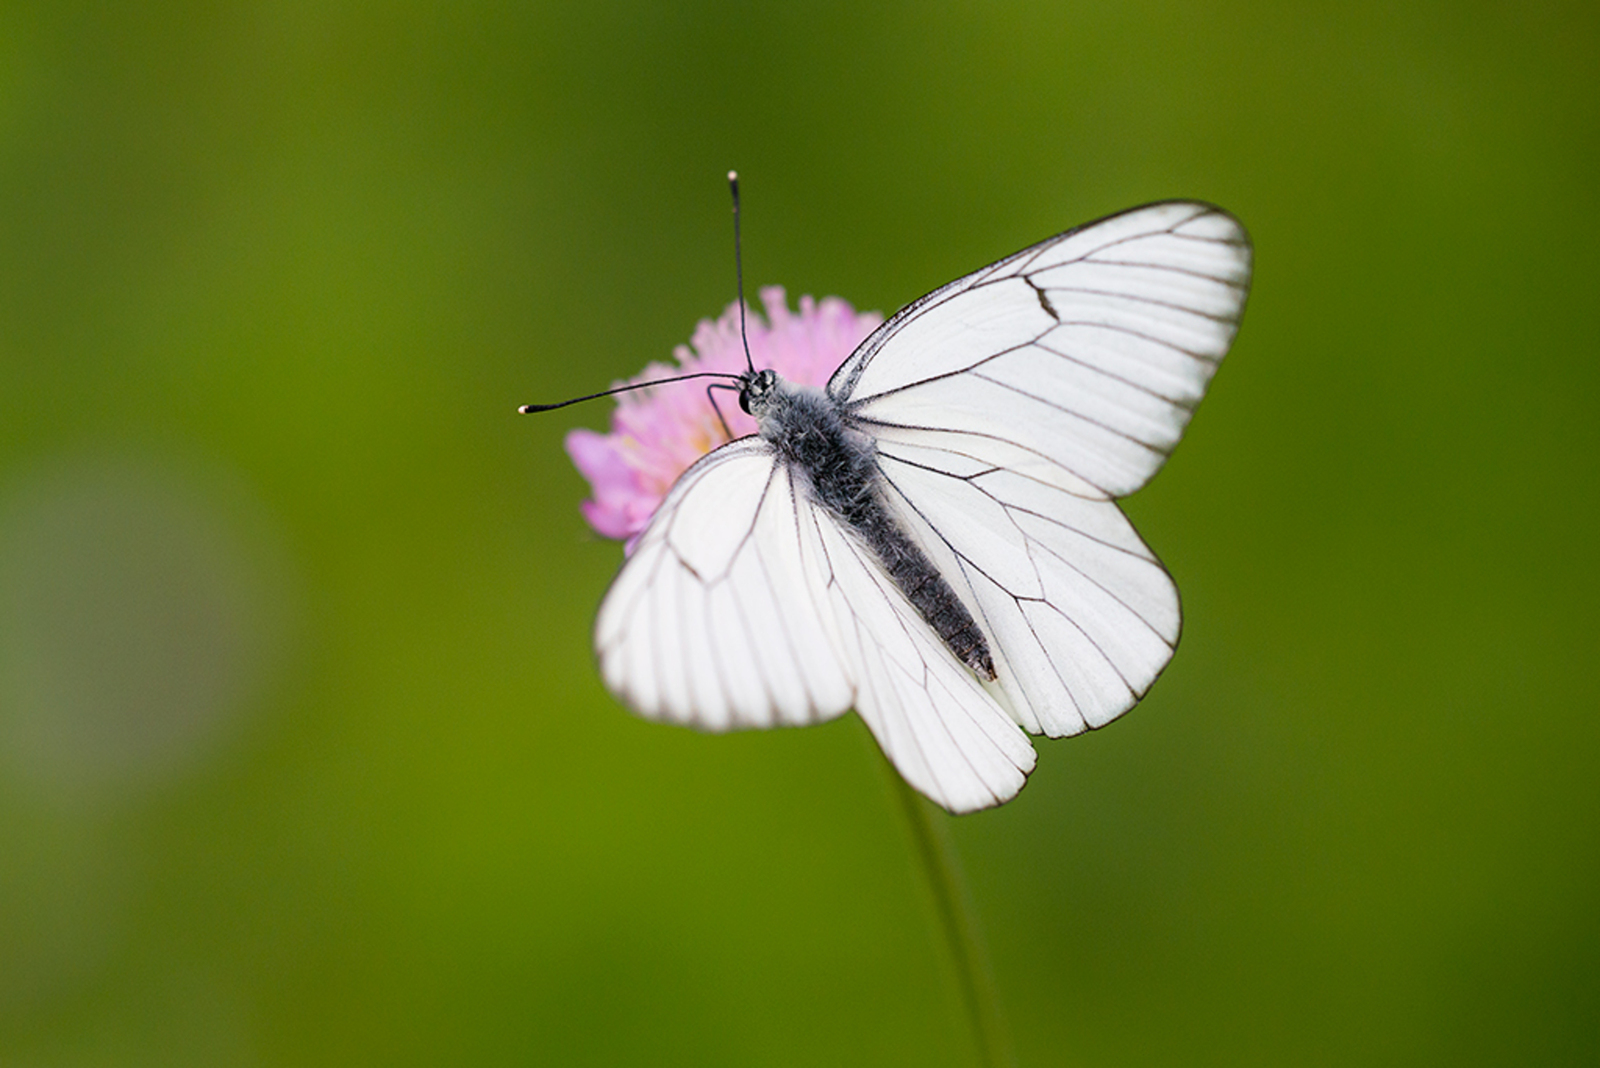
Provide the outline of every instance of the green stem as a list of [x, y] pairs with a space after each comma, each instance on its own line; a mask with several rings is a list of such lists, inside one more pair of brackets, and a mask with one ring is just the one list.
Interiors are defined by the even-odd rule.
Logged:
[[945, 812], [916, 792], [885, 758], [884, 762], [892, 787], [901, 805], [919, 859], [927, 877], [938, 920], [946, 940], [978, 1051], [986, 1068], [1012, 1068], [1015, 1063], [1004, 1024], [987, 952], [965, 887]]

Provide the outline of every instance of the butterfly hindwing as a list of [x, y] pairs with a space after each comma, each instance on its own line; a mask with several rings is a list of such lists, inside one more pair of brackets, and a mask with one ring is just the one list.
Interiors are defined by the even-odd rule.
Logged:
[[1042, 480], [912, 442], [913, 433], [901, 431], [879, 439], [878, 452], [891, 506], [971, 609], [990, 640], [1000, 686], [1017, 721], [1032, 731], [1060, 737], [1102, 725], [1129, 709], [1141, 697], [1174, 653], [1180, 626], [1178, 594], [1170, 578], [1113, 501], [1076, 496]]
[[965, 812], [998, 804], [1017, 794], [1036, 760], [1028, 739], [990, 693], [951, 652], [855, 536], [818, 507], [811, 514], [815, 547], [820, 551], [821, 571], [834, 612], [837, 640], [855, 687], [855, 707], [892, 763], [910, 784], [951, 811]]
[[805, 492], [803, 477], [783, 466], [761, 438], [745, 438], [715, 451], [683, 475], [646, 528], [602, 604], [596, 626], [596, 645], [603, 681], [628, 705], [648, 717], [714, 730], [811, 723], [855, 707], [902, 776], [953, 812], [987, 807], [1016, 795], [1035, 759], [1030, 743], [993, 697], [953, 656], [855, 535]]

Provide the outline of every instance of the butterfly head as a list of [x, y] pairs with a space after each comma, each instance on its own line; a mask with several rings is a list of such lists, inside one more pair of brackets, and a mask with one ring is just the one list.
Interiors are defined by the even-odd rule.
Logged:
[[746, 413], [759, 418], [770, 403], [778, 382], [778, 376], [773, 370], [768, 369], [743, 376], [739, 397], [740, 408]]

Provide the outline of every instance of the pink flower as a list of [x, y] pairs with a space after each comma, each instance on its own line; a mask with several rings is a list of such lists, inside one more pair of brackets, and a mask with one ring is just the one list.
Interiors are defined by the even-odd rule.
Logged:
[[[609, 435], [578, 428], [566, 437], [566, 448], [574, 463], [592, 486], [593, 498], [581, 505], [585, 519], [604, 537], [631, 540], [642, 530], [678, 477], [699, 458], [729, 440], [707, 396], [704, 379], [619, 395]], [[746, 321], [750, 351], [756, 370], [770, 368], [791, 381], [819, 387], [883, 318], [875, 312], [858, 313], [843, 299], [801, 297], [798, 314], [790, 312], [782, 286], [760, 290], [767, 321], [752, 313]], [[717, 321], [701, 320], [688, 346], [678, 346], [673, 353], [679, 367], [654, 362], [629, 383], [645, 382], [680, 374], [707, 371], [739, 373], [747, 369], [735, 303]], [[756, 422], [739, 408], [735, 394], [719, 391], [718, 403], [734, 439], [756, 433]]]

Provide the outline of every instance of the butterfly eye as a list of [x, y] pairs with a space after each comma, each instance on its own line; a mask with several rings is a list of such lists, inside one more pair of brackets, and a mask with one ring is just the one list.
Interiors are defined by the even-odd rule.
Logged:
[[753, 399], [758, 401], [767, 396], [775, 387], [778, 378], [774, 371], [768, 369], [760, 372], [752, 378], [748, 379], [739, 394], [739, 404], [742, 410], [748, 414], [753, 414], [749, 402]]

